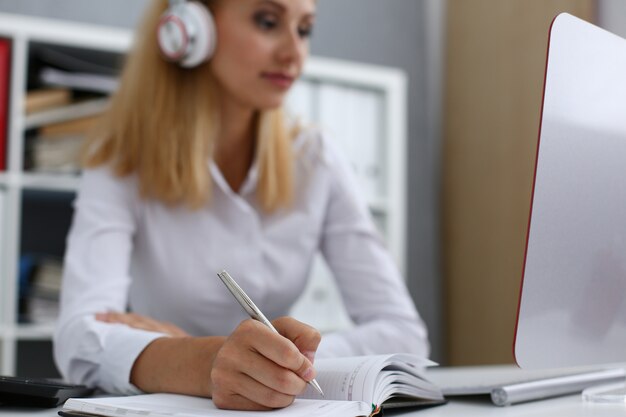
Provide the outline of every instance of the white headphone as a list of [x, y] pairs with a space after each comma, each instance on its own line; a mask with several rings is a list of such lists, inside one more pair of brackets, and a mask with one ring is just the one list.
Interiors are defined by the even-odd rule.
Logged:
[[214, 21], [208, 8], [196, 1], [176, 0], [169, 0], [168, 8], [162, 15], [157, 28], [158, 43], [161, 51], [165, 58], [186, 68], [194, 67], [210, 59], [215, 49], [216, 43], [216, 33]]

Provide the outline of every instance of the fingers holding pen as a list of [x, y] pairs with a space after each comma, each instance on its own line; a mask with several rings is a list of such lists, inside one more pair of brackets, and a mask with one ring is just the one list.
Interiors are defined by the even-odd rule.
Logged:
[[[299, 377], [289, 370], [277, 370], [275, 365], [260, 365], [256, 362], [253, 368], [241, 369], [243, 364], [249, 361], [244, 359], [230, 364], [223, 363], [213, 368], [211, 375], [213, 386], [213, 401], [219, 408], [239, 408], [243, 402], [248, 401], [251, 408], [246, 407], [245, 409], [269, 409], [286, 407], [294, 401], [295, 396], [304, 389], [305, 384]], [[254, 357], [254, 361], [263, 362], [262, 358]]]
[[279, 334], [275, 333], [259, 323], [255, 321], [250, 321], [250, 325], [262, 332], [267, 339], [265, 343], [258, 343], [254, 345], [257, 352], [279, 366], [292, 371], [305, 381], [308, 382], [315, 378], [315, 370], [309, 357], [313, 357], [321, 339], [319, 332], [315, 329], [290, 317], [284, 317], [272, 321]]
[[[310, 361], [302, 354], [291, 340], [275, 332], [256, 320], [244, 320], [231, 336], [232, 341], [243, 347], [248, 347], [249, 351], [237, 358], [244, 369], [244, 373], [261, 382], [266, 382], [269, 387], [276, 380], [284, 382], [275, 387], [279, 389], [283, 386], [298, 385], [293, 395], [301, 393], [305, 387], [303, 380], [307, 382], [314, 378], [315, 372]], [[281, 392], [291, 393], [295, 388], [287, 389], [283, 387]]]
[[299, 321], [291, 317], [281, 317], [274, 320], [272, 323], [279, 333], [294, 343], [299, 351], [313, 364], [314, 362], [315, 354], [321, 341], [321, 335], [319, 331], [313, 327]]
[[[272, 343], [268, 343], [255, 345], [255, 349], [259, 354], [273, 363], [293, 374], [298, 376], [300, 381], [308, 382], [315, 378], [315, 371], [311, 362], [293, 343], [284, 337], [270, 331], [268, 339], [272, 339]], [[301, 387], [304, 389], [305, 385]]]
[[295, 396], [306, 389], [306, 382], [314, 378], [315, 372], [310, 361], [302, 354], [291, 340], [274, 332], [261, 323], [253, 320], [244, 320], [228, 338], [216, 356], [211, 373], [213, 400], [219, 408], [239, 408], [243, 405], [253, 407], [256, 403], [258, 407], [249, 409], [277, 408], [284, 407], [292, 403]]
[[[223, 409], [250, 410], [264, 411], [279, 408], [283, 408], [293, 403], [295, 397], [270, 389], [247, 375], [242, 375], [236, 376], [232, 374], [225, 374], [219, 377], [214, 371], [214, 379], [218, 381], [213, 383], [224, 383], [224, 388], [236, 384], [239, 391], [235, 391], [227, 389], [216, 389], [212, 396], [212, 400], [217, 407]], [[233, 380], [229, 381], [230, 377]]]

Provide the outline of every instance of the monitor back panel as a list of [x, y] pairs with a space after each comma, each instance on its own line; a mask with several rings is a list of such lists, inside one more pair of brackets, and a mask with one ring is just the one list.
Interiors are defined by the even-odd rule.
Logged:
[[561, 13], [553, 22], [550, 36], [535, 178], [514, 350], [517, 363], [524, 368], [542, 368], [626, 361], [626, 40], [616, 36], [570, 15]]

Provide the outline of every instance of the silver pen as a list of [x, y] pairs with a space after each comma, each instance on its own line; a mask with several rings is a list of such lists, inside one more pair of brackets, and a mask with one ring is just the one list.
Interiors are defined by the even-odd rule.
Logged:
[[[224, 270], [217, 274], [221, 280], [238, 302], [250, 316], [252, 318], [264, 324], [274, 332], [278, 334], [278, 332], [271, 323], [243, 290], [228, 273], [228, 272]], [[315, 379], [308, 382], [310, 384], [323, 396], [325, 396], [321, 388]]]

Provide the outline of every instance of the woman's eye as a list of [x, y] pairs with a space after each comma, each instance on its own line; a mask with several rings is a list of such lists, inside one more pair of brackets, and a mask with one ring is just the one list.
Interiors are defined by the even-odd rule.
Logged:
[[308, 38], [312, 36], [313, 31], [313, 27], [311, 26], [305, 26], [307, 27], [302, 27], [298, 28], [298, 33], [300, 37], [304, 38]]
[[275, 28], [278, 24], [277, 19], [273, 16], [266, 13], [259, 13], [254, 16], [254, 20], [257, 26], [265, 30], [269, 30]]

